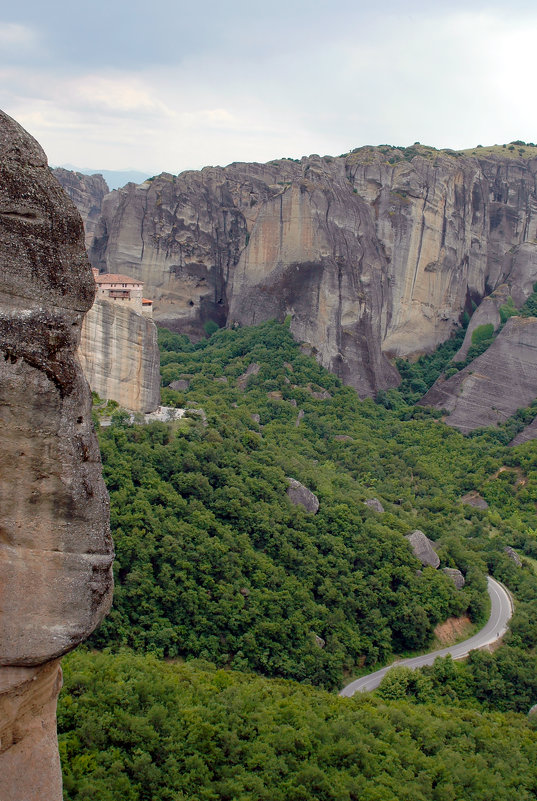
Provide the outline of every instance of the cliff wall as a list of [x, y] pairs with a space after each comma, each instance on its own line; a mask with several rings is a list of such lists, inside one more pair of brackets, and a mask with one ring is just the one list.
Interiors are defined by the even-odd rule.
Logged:
[[76, 356], [83, 316], [93, 303], [95, 286], [85, 252], [82, 220], [50, 174], [42, 148], [14, 121], [0, 111], [0, 393], [0, 770], [2, 797], [14, 801], [61, 801], [61, 777], [56, 738], [55, 711], [61, 676], [59, 658], [90, 634], [111, 604], [113, 550], [109, 530], [108, 496], [102, 479], [99, 451], [91, 420], [91, 396]]
[[78, 352], [82, 368], [91, 388], [103, 398], [116, 400], [121, 406], [137, 412], [153, 412], [160, 403], [160, 387], [159, 356], [156, 327], [152, 321], [130, 309], [105, 300], [96, 300], [83, 321], [80, 346]]
[[416, 146], [402, 150], [388, 147], [364, 148], [340, 158], [311, 156], [298, 162], [282, 160], [265, 164], [235, 164], [172, 175], [164, 174], [138, 186], [131, 184], [106, 196], [90, 252], [91, 261], [105, 271], [126, 273], [142, 279], [155, 302], [154, 319], [180, 331], [199, 337], [208, 318], [221, 324], [249, 324], [290, 315], [293, 335], [313, 347], [320, 362], [365, 396], [398, 383], [399, 377], [391, 362], [394, 356], [412, 357], [432, 350], [452, 333], [463, 313], [503, 283], [527, 293], [537, 259], [537, 159], [490, 154], [482, 158]]
[[90, 247], [94, 238], [96, 224], [99, 220], [104, 197], [110, 191], [107, 184], [102, 175], [98, 174], [92, 175], [87, 175], [62, 168], [55, 168], [52, 173], [62, 186], [64, 190], [75, 204], [82, 218], [84, 224], [86, 249]]
[[445, 409], [449, 412], [444, 422], [466, 433], [474, 429], [502, 422], [513, 414], [519, 408], [528, 406], [537, 395], [537, 318], [511, 317], [487, 350], [455, 375], [446, 380], [439, 379], [419, 403]]

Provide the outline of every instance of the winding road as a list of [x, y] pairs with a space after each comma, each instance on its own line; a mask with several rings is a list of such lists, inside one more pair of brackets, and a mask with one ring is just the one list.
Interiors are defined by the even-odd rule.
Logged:
[[340, 691], [339, 696], [350, 697], [357, 692], [369, 691], [378, 687], [386, 673], [392, 668], [398, 666], [404, 666], [412, 669], [433, 664], [436, 658], [451, 655], [453, 659], [460, 659], [465, 657], [473, 650], [483, 648], [495, 642], [504, 635], [513, 612], [513, 606], [511, 597], [505, 588], [498, 582], [489, 576], [487, 589], [491, 602], [491, 610], [489, 619], [485, 626], [476, 634], [467, 640], [452, 646], [423, 655], [398, 661], [390, 665], [358, 679], [350, 683]]

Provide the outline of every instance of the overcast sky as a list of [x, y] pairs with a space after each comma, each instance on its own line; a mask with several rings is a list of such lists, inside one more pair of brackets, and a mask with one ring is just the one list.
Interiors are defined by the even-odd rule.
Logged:
[[411, 145], [415, 140], [438, 147], [462, 148], [514, 140], [537, 141], [534, 52], [537, 39], [537, 4], [520, 0], [426, 2], [389, 0], [382, 2], [304, 0], [231, 0], [224, 2], [169, 0], [96, 0], [84, 4], [55, 0], [14, 3], [0, 2], [0, 105], [42, 143], [51, 163], [108, 169], [137, 168], [151, 173], [172, 172], [235, 161], [264, 161], [285, 156], [298, 157], [312, 153], [336, 155], [365, 144]]

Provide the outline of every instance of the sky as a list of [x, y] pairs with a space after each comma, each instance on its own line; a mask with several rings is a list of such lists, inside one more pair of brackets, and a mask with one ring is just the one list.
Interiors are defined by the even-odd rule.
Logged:
[[107, 169], [137, 169], [153, 174], [240, 161], [259, 161], [312, 154], [337, 155], [367, 144], [409, 145], [416, 141], [436, 147], [457, 149], [518, 140], [537, 142], [537, 104], [535, 100], [534, 51], [537, 38], [537, 3], [523, 0], [451, 0], [447, 3], [389, 0], [379, 3], [356, 0], [263, 0], [194, 1], [174, 0], [94, 0], [86, 4], [56, 0], [15, 3], [0, 0], [0, 107], [38, 139], [52, 163]]

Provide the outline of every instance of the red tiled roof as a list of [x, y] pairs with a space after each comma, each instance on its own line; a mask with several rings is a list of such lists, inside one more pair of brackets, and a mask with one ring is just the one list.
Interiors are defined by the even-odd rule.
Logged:
[[142, 284], [142, 281], [125, 275], [119, 274], [98, 274], [95, 278], [96, 283], [117, 283], [138, 284]]

